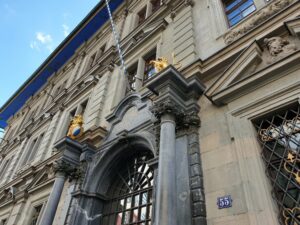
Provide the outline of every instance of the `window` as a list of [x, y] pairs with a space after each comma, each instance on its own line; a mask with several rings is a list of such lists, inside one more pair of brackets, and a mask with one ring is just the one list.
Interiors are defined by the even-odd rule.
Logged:
[[1, 168], [0, 172], [1, 170], [0, 175], [0, 181], [1, 183], [3, 176], [4, 178], [4, 174], [5, 174], [7, 169], [10, 162], [9, 158], [8, 160], [4, 160], [3, 159], [2, 164], [0, 168]]
[[42, 207], [44, 205], [40, 205], [35, 207], [34, 208], [34, 209], [30, 224], [31, 225], [37, 225], [38, 223], [39, 218], [41, 213]]
[[161, 5], [161, 0], [153, 0], [151, 1], [152, 9], [152, 13], [153, 13], [159, 9]]
[[255, 122], [258, 133], [258, 139], [262, 146], [262, 158], [265, 163], [267, 176], [269, 177], [272, 187], [272, 195], [276, 202], [279, 208], [279, 219], [282, 224], [300, 224], [300, 106], [296, 106], [286, 110], [282, 111], [275, 114], [259, 120]]
[[98, 54], [98, 58], [99, 58], [104, 54], [106, 46], [106, 44], [104, 44], [104, 45], [100, 47]]
[[54, 98], [60, 94], [64, 89], [66, 87], [67, 81], [68, 80], [64, 80], [62, 84], [58, 86], [53, 94], [53, 96]]
[[86, 70], [87, 70], [91, 69], [94, 65], [96, 60], [96, 53], [94, 53], [89, 59]]
[[11, 165], [14, 158], [14, 155], [12, 156], [8, 159], [2, 161], [2, 165], [0, 167], [0, 183], [6, 182], [11, 176], [11, 174], [9, 174], [10, 170], [12, 167], [12, 165]]
[[156, 60], [156, 49], [153, 50], [144, 57], [145, 62], [144, 73], [144, 81], [146, 81], [153, 76], [156, 72], [153, 64], [149, 63], [153, 60]]
[[250, 14], [256, 9], [254, 4], [253, 1], [254, 0], [223, 0], [225, 11], [229, 24], [230, 27], [236, 24], [242, 20], [244, 18]]
[[138, 25], [139, 25], [145, 21], [146, 17], [146, 7], [144, 7], [138, 14]]
[[39, 148], [44, 136], [44, 134], [41, 134], [41, 135], [37, 137], [32, 141], [28, 150], [29, 151], [26, 151], [22, 154], [25, 154], [23, 158], [22, 162], [20, 166], [31, 163], [33, 161], [34, 161], [36, 155], [39, 149]]
[[153, 170], [149, 167], [147, 162], [151, 157], [147, 155], [136, 154], [128, 159], [122, 161], [119, 165], [112, 183], [109, 189], [109, 196], [110, 200], [105, 205], [102, 224], [105, 225], [118, 225], [129, 224], [150, 225], [152, 214], [152, 199], [153, 177]]
[[7, 225], [8, 219], [2, 219], [0, 225]]
[[130, 87], [132, 90], [136, 90], [136, 82], [137, 72], [137, 68], [138, 66], [136, 62], [133, 66], [132, 66], [127, 70], [128, 74], [128, 80]]

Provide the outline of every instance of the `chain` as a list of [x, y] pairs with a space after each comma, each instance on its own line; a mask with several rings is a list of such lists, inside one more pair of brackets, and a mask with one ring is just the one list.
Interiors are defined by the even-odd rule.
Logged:
[[105, 0], [109, 16], [111, 25], [114, 38], [118, 52], [121, 63], [121, 66], [123, 70], [124, 74], [126, 78], [126, 82], [127, 84], [126, 86], [127, 90], [130, 90], [130, 86], [128, 81], [127, 72], [127, 71], [123, 57], [122, 51], [120, 45], [119, 36], [116, 29], [115, 24], [113, 20], [112, 14], [111, 11], [108, 0]]

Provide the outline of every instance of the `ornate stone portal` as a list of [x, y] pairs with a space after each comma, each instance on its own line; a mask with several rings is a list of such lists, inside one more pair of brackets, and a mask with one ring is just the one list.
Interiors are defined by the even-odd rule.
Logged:
[[[107, 225], [107, 220], [111, 221], [112, 216], [117, 222], [126, 219], [129, 223], [133, 217], [124, 215], [127, 211], [118, 211], [111, 208], [116, 200], [109, 191], [114, 189], [115, 179], [120, 180], [120, 171], [124, 161], [131, 161], [130, 155], [142, 156], [146, 154], [152, 159], [146, 161], [151, 169], [153, 176], [153, 185], [148, 193], [152, 193], [148, 205], [153, 205], [153, 209], [147, 208], [147, 217], [145, 221], [151, 221], [151, 224], [178, 225], [206, 225], [206, 214], [204, 194], [202, 169], [200, 155], [198, 131], [200, 124], [198, 99], [202, 95], [205, 88], [197, 77], [185, 78], [172, 66], [168, 66], [149, 81], [146, 86], [150, 91], [144, 96], [133, 94], [128, 96], [120, 102], [113, 113], [107, 119], [111, 127], [103, 143], [97, 152], [92, 153], [84, 163], [84, 172], [78, 173], [79, 162], [85, 158], [85, 151], [83, 146], [69, 139], [64, 140], [57, 144], [57, 148], [68, 154], [63, 154], [71, 157], [66, 158], [58, 163], [57, 176], [46, 210], [55, 208], [61, 191], [61, 185], [66, 176], [78, 179], [76, 190], [73, 194], [69, 224], [75, 225], [84, 224], [96, 225], [100, 224]], [[43, 218], [45, 225], [52, 218]], [[141, 219], [141, 210], [135, 215]], [[159, 126], [159, 133], [153, 132]], [[124, 181], [124, 175], [122, 181], [128, 185], [132, 184]], [[119, 196], [118, 201], [124, 197]], [[48, 215], [53, 215], [52, 210]], [[122, 205], [122, 200], [118, 203]], [[128, 169], [124, 168], [125, 173]]]

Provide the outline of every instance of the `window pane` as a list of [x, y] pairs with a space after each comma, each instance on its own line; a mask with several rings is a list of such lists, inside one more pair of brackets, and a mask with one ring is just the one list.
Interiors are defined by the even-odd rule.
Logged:
[[140, 220], [145, 220], [146, 218], [146, 211], [147, 213], [146, 207], [144, 207], [141, 209]]
[[255, 11], [255, 6], [253, 5], [247, 9], [242, 13], [243, 17], [246, 17], [247, 16], [254, 11]]
[[236, 0], [232, 1], [224, 1], [226, 15], [228, 19], [230, 27], [231, 26], [233, 26], [251, 13], [256, 9], [254, 4], [253, 1], [254, 0]]

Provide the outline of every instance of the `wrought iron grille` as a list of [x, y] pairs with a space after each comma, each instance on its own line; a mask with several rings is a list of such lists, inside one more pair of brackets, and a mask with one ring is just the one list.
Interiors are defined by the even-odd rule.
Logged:
[[282, 225], [300, 225], [300, 106], [298, 105], [287, 110], [279, 112], [276, 114], [254, 122], [258, 132], [258, 139], [262, 146], [262, 157], [266, 166], [266, 173], [271, 182], [272, 188], [272, 195], [278, 205], [279, 211], [279, 220]]
[[111, 198], [109, 202], [105, 205], [102, 224], [107, 225], [151, 225], [152, 209], [152, 197], [153, 177], [154, 175], [152, 170], [147, 163], [149, 156], [144, 155], [142, 156], [135, 156], [123, 162], [116, 173], [116, 176], [110, 188], [110, 194]]

